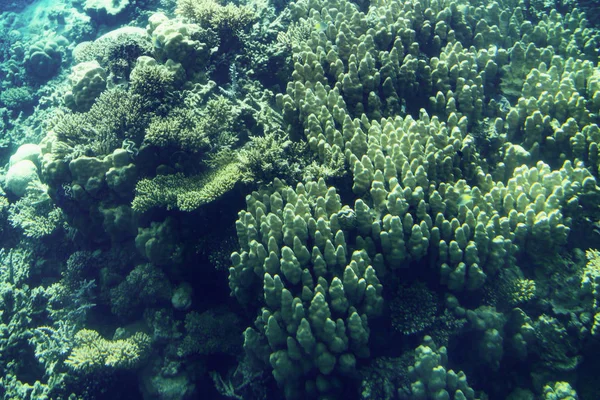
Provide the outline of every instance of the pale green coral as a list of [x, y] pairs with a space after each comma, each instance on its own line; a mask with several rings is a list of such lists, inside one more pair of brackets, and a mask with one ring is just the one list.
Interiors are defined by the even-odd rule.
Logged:
[[149, 350], [151, 339], [146, 333], [138, 332], [126, 339], [108, 340], [100, 336], [100, 334], [94, 330], [82, 329], [74, 335], [75, 345], [65, 363], [74, 370], [86, 373], [90, 373], [100, 368], [107, 367], [113, 369], [125, 369], [134, 368], [145, 356]]
[[63, 211], [54, 205], [52, 200], [47, 193], [47, 186], [39, 183], [30, 184], [26, 195], [9, 206], [8, 211], [8, 219], [13, 227], [21, 230], [26, 237], [33, 238], [40, 238], [51, 234], [60, 227], [64, 221]]
[[[185, 101], [184, 106], [173, 109], [166, 117], [158, 117], [153, 119], [145, 133], [144, 143], [164, 148], [169, 148], [198, 153], [203, 152], [217, 153], [231, 148], [237, 141], [239, 122], [237, 121], [240, 111], [232, 102], [223, 96], [217, 96], [209, 100], [203, 105], [197, 104], [193, 96], [189, 96]], [[161, 87], [162, 84], [156, 86]]]
[[[382, 289], [376, 271], [382, 259], [370, 257], [361, 238], [356, 238], [346, 219], [354, 214], [351, 209], [342, 205], [336, 191], [321, 179], [318, 183], [298, 184], [296, 190], [283, 186], [279, 180], [275, 180], [276, 190], [270, 192], [254, 193], [247, 198], [248, 211], [240, 212], [236, 227], [242, 251], [233, 253], [229, 279], [232, 292], [240, 301], [246, 302], [255, 296], [253, 291], [260, 290], [261, 282], [265, 306], [255, 322], [257, 333], [246, 332], [246, 350], [250, 353], [263, 352], [260, 348], [268, 343], [269, 359], [275, 378], [288, 398], [301, 397], [304, 392], [308, 396], [335, 392], [339, 382], [339, 374], [345, 375], [355, 370], [358, 358], [369, 357], [368, 343], [369, 335], [368, 318], [380, 314], [383, 306]], [[300, 370], [294, 366], [299, 362], [304, 367]]]
[[194, 76], [198, 79], [204, 77], [203, 67], [207, 65], [210, 54], [211, 48], [214, 44], [210, 35], [206, 31], [208, 27], [203, 28], [197, 24], [191, 23], [185, 23], [180, 20], [171, 20], [161, 13], [155, 13], [149, 19], [148, 32], [151, 36], [154, 47], [155, 53], [158, 59], [165, 62], [169, 60], [182, 64], [188, 74], [188, 79]]
[[586, 254], [588, 261], [583, 271], [581, 282], [581, 287], [585, 294], [591, 295], [592, 301], [592, 309], [594, 314], [594, 318], [591, 332], [595, 336], [600, 335], [600, 252], [593, 249], [587, 251]]
[[414, 359], [414, 365], [409, 368], [409, 375], [411, 383], [409, 388], [402, 388], [398, 390], [398, 394], [401, 399], [452, 399], [456, 400], [475, 399], [475, 392], [468, 384], [465, 373], [461, 371], [457, 372], [451, 369], [447, 369], [448, 358], [446, 348], [436, 346], [431, 337], [426, 336], [423, 340], [423, 344], [416, 349]]
[[68, 156], [73, 157], [86, 154], [90, 151], [99, 156], [109, 154], [114, 150], [122, 145], [124, 139], [131, 139], [140, 143], [143, 137], [144, 131], [149, 122], [150, 117], [142, 108], [142, 99], [137, 95], [119, 88], [103, 91], [88, 111], [84, 113], [69, 113], [58, 115], [51, 125], [51, 130], [55, 133], [57, 138], [67, 149], [63, 150]]
[[102, 190], [108, 187], [117, 193], [124, 196], [129, 196], [134, 187], [137, 176], [136, 168], [128, 151], [118, 148], [108, 155], [102, 158], [84, 156], [76, 158], [69, 163], [69, 170], [71, 174], [71, 184], [72, 196], [76, 199], [80, 199], [84, 198], [88, 195], [95, 195]]
[[162, 207], [168, 209], [178, 209], [182, 211], [192, 211], [203, 205], [213, 201], [233, 188], [241, 177], [239, 166], [234, 162], [201, 175], [188, 177], [181, 173], [169, 175], [159, 175], [151, 179], [142, 179], [136, 185], [136, 195], [132, 203], [133, 209], [140, 212], [146, 211], [153, 207]]
[[239, 30], [244, 28], [254, 21], [256, 16], [253, 10], [247, 6], [237, 6], [230, 3], [224, 6], [214, 0], [177, 0], [177, 6], [176, 13], [187, 19], [199, 24], [200, 26], [209, 27], [216, 30], [228, 29], [234, 34]]
[[545, 400], [577, 400], [578, 398], [576, 391], [574, 390], [568, 382], [554, 382], [554, 384], [550, 383], [544, 386], [543, 391]]

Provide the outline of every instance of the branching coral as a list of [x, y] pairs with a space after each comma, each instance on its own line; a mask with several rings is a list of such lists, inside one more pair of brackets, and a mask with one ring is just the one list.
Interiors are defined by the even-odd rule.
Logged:
[[224, 7], [215, 0], [178, 0], [177, 5], [176, 13], [204, 27], [210, 27], [218, 31], [226, 29], [235, 34], [239, 30], [244, 28], [254, 21], [256, 16], [251, 8], [244, 6], [236, 6], [230, 3]]
[[138, 61], [138, 63], [131, 73], [130, 80], [130, 91], [142, 102], [144, 110], [150, 111], [154, 111], [161, 115], [165, 115], [176, 104], [175, 89], [181, 83], [184, 72], [180, 64], [169, 62], [165, 65], [157, 64], [155, 60], [148, 57], [141, 57]]
[[[274, 191], [255, 192], [247, 198], [248, 211], [240, 211], [236, 227], [242, 251], [233, 253], [229, 279], [232, 294], [242, 302], [249, 304], [256, 298], [264, 299], [262, 311], [256, 319], [255, 328], [248, 328], [245, 333], [245, 348], [248, 354], [270, 354], [268, 358], [274, 376], [288, 398], [317, 396], [321, 394], [337, 392], [345, 376], [351, 376], [357, 365], [357, 359], [369, 356], [369, 318], [381, 314], [383, 305], [382, 288], [376, 272], [383, 260], [379, 257], [371, 258], [367, 250], [369, 246], [361, 237], [356, 237], [356, 227], [359, 222], [354, 210], [342, 206], [339, 196], [333, 187], [328, 188], [322, 178], [318, 183], [298, 184], [296, 190], [284, 186], [276, 179]], [[296, 368], [295, 363], [300, 363], [304, 367]]]
[[138, 332], [126, 339], [108, 340], [101, 337], [99, 333], [93, 330], [83, 329], [76, 333], [74, 339], [76, 344], [65, 363], [74, 370], [86, 373], [92, 373], [100, 368], [123, 369], [134, 368], [145, 357], [150, 347], [151, 339], [146, 333]]
[[592, 307], [594, 314], [594, 319], [592, 329], [592, 334], [596, 336], [600, 335], [600, 252], [596, 250], [587, 250], [586, 255], [588, 262], [583, 271], [581, 282], [581, 288], [587, 295], [591, 296], [592, 302]]
[[0, 104], [15, 112], [24, 111], [30, 109], [35, 103], [36, 99], [33, 92], [30, 88], [26, 87], [11, 87], [0, 92]]
[[201, 314], [194, 311], [187, 313], [185, 320], [185, 327], [186, 335], [183, 340], [177, 351], [180, 356], [195, 354], [207, 355], [219, 353], [232, 354], [241, 349], [242, 342], [240, 320], [236, 315], [226, 310], [220, 310], [209, 310]]
[[448, 356], [446, 348], [436, 346], [431, 337], [427, 336], [423, 339], [423, 344], [416, 349], [414, 359], [414, 365], [409, 368], [409, 376], [412, 382], [409, 388], [399, 390], [400, 398], [408, 400], [428, 398], [435, 399], [475, 399], [475, 392], [468, 384], [466, 374], [462, 371], [456, 372], [451, 369], [447, 369]]
[[231, 189], [242, 177], [237, 163], [233, 162], [218, 169], [210, 171], [203, 175], [187, 177], [181, 173], [169, 175], [160, 175], [151, 179], [141, 179], [136, 186], [136, 195], [132, 204], [133, 209], [140, 212], [144, 212], [154, 207], [162, 207], [168, 209], [178, 209], [182, 211], [192, 211], [216, 199]]
[[26, 237], [33, 238], [40, 238], [51, 234], [64, 222], [62, 210], [54, 205], [47, 193], [47, 187], [41, 183], [37, 184], [29, 185], [27, 194], [9, 206], [8, 219], [13, 227], [21, 229]]
[[116, 315], [123, 317], [132, 315], [139, 311], [142, 306], [151, 306], [169, 301], [173, 290], [164, 272], [152, 264], [149, 263], [136, 266], [119, 285], [110, 291], [111, 310]]
[[193, 153], [204, 152], [216, 152], [231, 148], [238, 140], [238, 127], [242, 124], [237, 120], [240, 110], [231, 101], [222, 96], [218, 96], [200, 107], [193, 107], [189, 100], [184, 102], [184, 106], [173, 109], [167, 116], [154, 118], [148, 128], [145, 135], [145, 143], [163, 148], [169, 148]]
[[145, 129], [148, 124], [149, 116], [142, 111], [141, 98], [136, 95], [121, 89], [112, 89], [102, 93], [94, 103], [87, 113], [68, 113], [58, 117], [52, 128], [59, 140], [71, 147], [81, 146], [88, 151], [98, 155], [105, 155], [120, 147], [124, 139], [128, 138], [140, 143]]
[[187, 108], [174, 109], [167, 117], [158, 117], [152, 120], [145, 134], [145, 143], [162, 148], [187, 151], [192, 152], [199, 152], [208, 149], [210, 143], [209, 138], [203, 127], [205, 124], [195, 111]]

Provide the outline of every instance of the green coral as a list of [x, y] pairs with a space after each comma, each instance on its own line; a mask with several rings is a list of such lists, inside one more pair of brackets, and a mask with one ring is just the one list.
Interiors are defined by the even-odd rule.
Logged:
[[235, 34], [239, 30], [243, 29], [255, 20], [256, 16], [253, 10], [247, 6], [237, 6], [230, 3], [224, 6], [215, 0], [178, 0], [177, 3], [176, 13], [202, 26], [209, 27], [218, 31], [223, 30], [228, 30]]
[[577, 400], [578, 396], [575, 390], [571, 386], [568, 382], [554, 382], [555, 384], [549, 383], [543, 387], [544, 400]]
[[158, 64], [155, 60], [149, 57], [140, 57], [137, 61], [137, 65], [132, 69], [130, 77], [130, 92], [137, 95], [139, 100], [143, 102], [143, 108], [146, 110], [155, 110], [160, 115], [166, 114], [175, 103], [174, 98], [174, 92], [177, 86], [181, 83], [183, 71], [180, 64], [169, 62], [165, 65]]
[[208, 172], [202, 175], [188, 177], [181, 173], [166, 175], [159, 175], [153, 178], [140, 180], [136, 186], [136, 195], [132, 203], [132, 208], [139, 212], [144, 212], [154, 207], [160, 207], [168, 209], [178, 209], [182, 211], [192, 211], [203, 205], [213, 201], [233, 188], [235, 184], [239, 181], [241, 176], [239, 166], [235, 163], [231, 163], [220, 168]]
[[574, 371], [582, 361], [582, 356], [576, 350], [577, 342], [577, 338], [572, 337], [568, 334], [566, 325], [556, 318], [546, 314], [542, 314], [538, 319], [533, 322], [535, 333], [537, 339], [535, 345], [542, 364], [555, 371]]
[[241, 320], [234, 314], [224, 309], [211, 309], [200, 314], [194, 311], [187, 313], [185, 319], [185, 329], [186, 335], [177, 350], [177, 354], [182, 357], [188, 356], [192, 354], [208, 355], [220, 353], [229, 354], [233, 354], [241, 349], [242, 342], [242, 338], [239, 334], [241, 330]]
[[13, 111], [17, 111], [24, 110], [28, 109], [33, 106], [35, 102], [35, 98], [34, 93], [31, 88], [25, 87], [9, 87], [0, 92], [0, 104], [9, 109]]
[[197, 104], [193, 104], [193, 100], [189, 99], [185, 102], [185, 106], [173, 109], [167, 116], [153, 119], [145, 133], [145, 143], [163, 148], [168, 148], [190, 152], [207, 152], [211, 149], [213, 153], [230, 148], [237, 142], [237, 134], [236, 130], [238, 122], [239, 109], [230, 101], [221, 95], [211, 99], [198, 111]]
[[[70, 348], [72, 322], [61, 311], [62, 304], [52, 304], [53, 289], [33, 284], [34, 268], [36, 261], [35, 255], [30, 249], [15, 248], [10, 250], [0, 249], [0, 308], [2, 312], [2, 319], [0, 323], [0, 360], [1, 368], [0, 387], [10, 399], [42, 399], [56, 396], [64, 388], [65, 376], [60, 370], [66, 354]], [[38, 369], [43, 373], [26, 374], [22, 367], [23, 354], [34, 354], [40, 364]], [[39, 325], [56, 323], [52, 319], [62, 319], [54, 328]], [[57, 333], [51, 339], [43, 333], [53, 331]], [[45, 337], [51, 340], [44, 341]]]
[[111, 310], [114, 314], [122, 317], [135, 315], [141, 308], [169, 302], [173, 291], [165, 273], [151, 263], [137, 265], [119, 285], [110, 290], [110, 296]]
[[149, 56], [152, 52], [152, 45], [148, 38], [140, 35], [135, 35], [119, 34], [107, 41], [107, 45], [103, 48], [102, 60], [110, 72], [117, 78], [127, 78], [130, 74], [140, 56]]
[[107, 367], [111, 369], [128, 369], [136, 367], [147, 354], [150, 347], [151, 339], [146, 333], [138, 332], [126, 339], [108, 340], [100, 336], [95, 330], [83, 329], [74, 334], [75, 345], [64, 363], [77, 372], [91, 373], [101, 368]]
[[78, 154], [92, 152], [97, 155], [105, 155], [120, 147], [126, 138], [138, 143], [142, 140], [145, 129], [149, 122], [149, 116], [143, 112], [141, 97], [119, 88], [103, 91], [91, 107], [89, 111], [84, 113], [66, 113], [58, 116], [51, 127], [58, 140], [71, 148], [71, 152]]
[[47, 186], [40, 183], [33, 183], [28, 186], [28, 190], [25, 196], [10, 205], [8, 209], [8, 219], [13, 227], [21, 230], [26, 237], [33, 238], [40, 238], [51, 234], [60, 227], [64, 221], [64, 217], [62, 209], [56, 207], [47, 192]]
[[513, 284], [511, 302], [514, 305], [527, 302], [531, 300], [535, 297], [536, 293], [536, 288], [535, 281], [528, 279], [518, 279], [511, 284]]
[[73, 51], [73, 56], [76, 62], [78, 63], [96, 60], [109, 71], [118, 79], [128, 78], [131, 71], [134, 67], [139, 56], [151, 56], [153, 47], [144, 29], [139, 28], [125, 27], [110, 32], [91, 42], [83, 42], [78, 44]]
[[202, 120], [193, 110], [186, 108], [180, 108], [172, 111], [168, 116], [154, 119], [150, 124], [145, 134], [145, 141], [148, 145], [152, 145], [164, 148], [169, 148], [178, 149], [191, 152], [200, 152], [209, 148], [210, 142], [209, 138], [207, 134], [200, 125]]
[[316, 161], [314, 155], [310, 153], [305, 143], [292, 141], [287, 136], [273, 132], [260, 136], [252, 136], [247, 144], [237, 153], [237, 157], [245, 174], [245, 179], [260, 183], [267, 183], [272, 181], [276, 178], [284, 180], [290, 185], [301, 181], [317, 180], [321, 178], [327, 178], [343, 176], [346, 171], [345, 158], [333, 156], [324, 163]]
[[355, 370], [358, 358], [369, 357], [369, 318], [381, 314], [383, 305], [382, 290], [376, 271], [381, 265], [381, 257], [370, 258], [366, 241], [356, 235], [356, 218], [352, 209], [342, 206], [339, 195], [321, 179], [318, 183], [298, 184], [295, 191], [276, 180], [272, 191], [256, 192], [246, 198], [248, 211], [241, 211], [236, 225], [241, 251], [233, 253], [229, 279], [231, 291], [242, 303], [248, 303], [262, 292], [259, 298], [264, 298], [263, 308], [255, 323], [256, 329], [247, 328], [245, 347], [249, 354], [271, 353], [268, 358], [275, 378], [288, 398], [323, 395], [337, 392], [343, 379]]
[[446, 348], [436, 346], [431, 337], [425, 336], [423, 340], [423, 344], [416, 349], [414, 359], [414, 365], [410, 367], [408, 373], [411, 381], [410, 388], [400, 388], [398, 393], [402, 399], [455, 399], [453, 400], [475, 399], [475, 392], [468, 384], [465, 373], [461, 371], [457, 372], [451, 369], [447, 369], [448, 358]]
[[591, 332], [595, 336], [600, 335], [600, 252], [594, 249], [586, 251], [586, 256], [588, 261], [583, 271], [581, 282], [581, 287], [584, 293], [591, 296], [592, 302], [592, 309], [594, 314], [594, 318]]
[[46, 81], [58, 72], [62, 62], [65, 50], [68, 44], [67, 39], [61, 36], [56, 36], [40, 39], [33, 42], [29, 47], [24, 57], [24, 65], [28, 74], [33, 80], [40, 81]]
[[72, 67], [72, 72], [69, 77], [71, 86], [71, 90], [66, 93], [64, 100], [66, 106], [75, 111], [83, 112], [88, 111], [96, 99], [107, 87], [107, 76], [106, 71], [102, 68], [98, 62], [94, 61], [80, 63]]
[[175, 265], [181, 263], [181, 249], [179, 242], [181, 238], [178, 232], [176, 221], [172, 218], [167, 218], [161, 222], [153, 221], [149, 227], [139, 227], [135, 242], [136, 247], [141, 255], [152, 263], [159, 266]]
[[[571, 234], [593, 229], [585, 218], [597, 201], [599, 82], [597, 62], [598, 38], [578, 10], [562, 14], [534, 1], [531, 8], [514, 1], [470, 2], [399, 0], [297, 0], [275, 18], [281, 4], [254, 3], [253, 9], [208, 1], [179, 0], [177, 20], [152, 14], [144, 41], [151, 36], [153, 59], [127, 57], [128, 48], [137, 56], [141, 47], [120, 47], [114, 65], [100, 64], [117, 75], [131, 71], [129, 89], [114, 91], [111, 107], [98, 107], [55, 128], [43, 146], [42, 177], [69, 182], [74, 196], [65, 201], [77, 209], [69, 219], [88, 232], [128, 232], [112, 242], [130, 246], [139, 221], [136, 248], [151, 264], [138, 265], [121, 284], [124, 273], [102, 268], [101, 302], [107, 303], [107, 285], [113, 288], [114, 313], [122, 316], [126, 304], [145, 309], [145, 321], [166, 344], [160, 377], [143, 377], [148, 393], [163, 383], [188, 391], [190, 359], [216, 351], [215, 318], [193, 311], [186, 315], [185, 338], [180, 341], [183, 312], [191, 303], [189, 290], [157, 311], [153, 299], [167, 304], [169, 291], [154, 290], [166, 277], [153, 265], [178, 267], [194, 237], [188, 237], [186, 214], [171, 212], [166, 220], [150, 209], [193, 211], [226, 193], [240, 180], [265, 184], [249, 197], [236, 225], [239, 242], [230, 271], [230, 291], [246, 309], [257, 309], [257, 319], [244, 333], [246, 357], [271, 372], [287, 398], [336, 397], [345, 383], [353, 383], [376, 338], [396, 352], [404, 349], [397, 332], [385, 332], [380, 326], [392, 327], [404, 334], [424, 333], [435, 337], [438, 345], [461, 341], [468, 352], [457, 359], [471, 362], [479, 380], [492, 371], [506, 371], [508, 361], [531, 365], [533, 373], [494, 387], [496, 398], [523, 384], [548, 398], [575, 397], [554, 371], [576, 373], [584, 347], [599, 330], [597, 264], [591, 260], [586, 268], [556, 262]], [[412, 384], [386, 394], [410, 398], [475, 398], [463, 374], [447, 370], [449, 354], [426, 337], [408, 377]], [[269, 92], [258, 102], [253, 99], [260, 79], [279, 92], [271, 105]], [[211, 97], [225, 79], [223, 66], [233, 66], [230, 89], [219, 88], [229, 97]], [[215, 378], [222, 391], [237, 397], [246, 387]], [[69, 171], [52, 164], [49, 154], [62, 155]], [[194, 243], [200, 260], [207, 254], [208, 241]], [[137, 175], [148, 177], [138, 182], [133, 203], [129, 206]], [[50, 355], [52, 347], [39, 346], [39, 355]], [[384, 285], [389, 307], [382, 316]], [[42, 290], [30, 294], [43, 305]], [[58, 337], [49, 328], [39, 327], [50, 338]], [[277, 70], [276, 82], [264, 73]], [[115, 104], [115, 98], [134, 107]]]

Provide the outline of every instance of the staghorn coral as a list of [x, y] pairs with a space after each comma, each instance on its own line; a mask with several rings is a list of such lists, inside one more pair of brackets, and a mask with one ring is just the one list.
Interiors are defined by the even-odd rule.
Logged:
[[174, 110], [165, 117], [157, 117], [151, 121], [145, 133], [144, 139], [146, 144], [164, 148], [170, 148], [193, 152], [200, 152], [209, 148], [210, 142], [207, 132], [203, 129], [207, 122], [202, 120], [193, 109], [185, 108], [179, 108]]
[[[2, 376], [0, 380], [0, 387], [15, 398], [32, 398], [28, 396], [57, 397], [64, 388], [65, 376], [61, 370], [65, 356], [71, 345], [73, 321], [65, 318], [63, 305], [53, 301], [56, 289], [52, 287], [45, 287], [35, 284], [36, 275], [35, 266], [37, 255], [28, 248], [0, 249], [0, 306], [2, 310], [2, 320], [0, 324], [0, 355]], [[35, 364], [38, 360], [40, 364], [35, 371], [24, 371], [21, 364], [13, 360], [27, 361]]]
[[181, 66], [175, 64], [169, 63], [162, 65], [157, 64], [153, 59], [145, 57], [138, 59], [138, 64], [132, 71], [130, 77], [130, 92], [138, 96], [140, 100], [144, 102], [143, 108], [146, 110], [157, 110], [157, 114], [166, 114], [172, 106], [170, 103], [175, 103], [173, 98], [174, 92], [178, 82], [182, 79], [177, 77]]

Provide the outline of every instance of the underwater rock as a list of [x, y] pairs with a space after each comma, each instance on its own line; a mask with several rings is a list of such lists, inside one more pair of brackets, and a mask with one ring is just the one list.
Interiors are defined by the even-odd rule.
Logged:
[[86, 13], [91, 17], [93, 21], [99, 24], [112, 25], [124, 20], [127, 15], [128, 8], [130, 4], [129, 0], [86, 0], [84, 8]]

